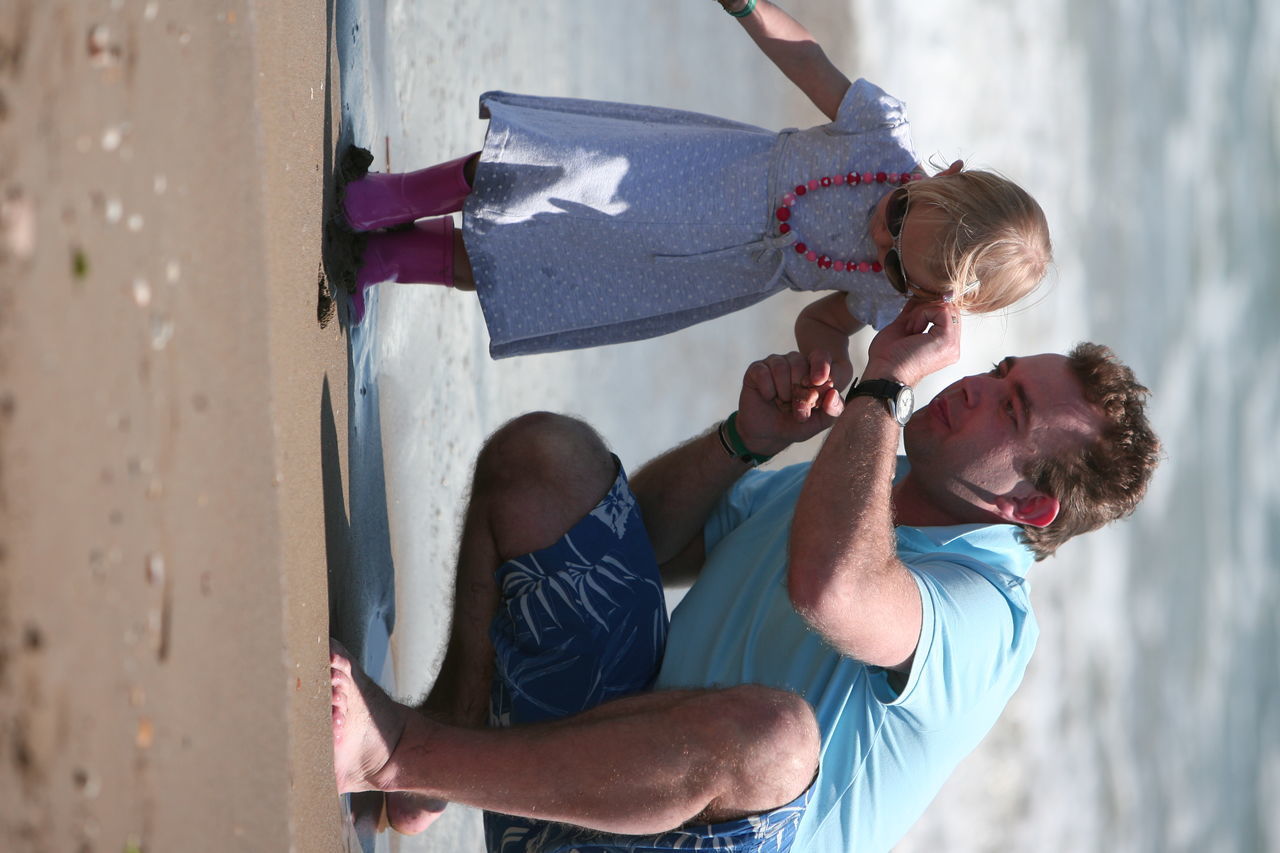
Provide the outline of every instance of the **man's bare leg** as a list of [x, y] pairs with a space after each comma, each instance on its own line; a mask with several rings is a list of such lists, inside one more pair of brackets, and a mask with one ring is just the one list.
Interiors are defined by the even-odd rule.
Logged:
[[752, 685], [723, 690], [667, 691], [630, 696], [567, 719], [507, 729], [475, 729], [439, 724], [390, 699], [334, 644], [331, 659], [335, 772], [341, 793], [362, 790], [410, 790], [429, 797], [525, 817], [567, 823], [616, 834], [646, 834], [671, 830], [690, 820], [717, 822], [769, 810], [791, 801], [809, 785], [816, 767], [819, 735], [811, 710], [797, 695]]
[[[617, 474], [613, 459], [601, 439], [585, 424], [557, 415], [536, 413], [516, 419], [494, 433], [478, 456], [459, 552], [453, 618], [445, 659], [434, 687], [419, 709], [446, 723], [480, 728], [486, 724], [495, 657], [488, 631], [500, 600], [494, 573], [505, 560], [545, 548], [561, 538], [606, 495]], [[397, 793], [387, 796], [387, 818], [392, 827], [406, 835], [425, 830], [442, 812], [446, 803], [413, 793]]]

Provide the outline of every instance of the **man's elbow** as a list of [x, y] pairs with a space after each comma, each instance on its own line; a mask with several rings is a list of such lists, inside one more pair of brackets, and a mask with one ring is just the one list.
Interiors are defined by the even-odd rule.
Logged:
[[810, 625], [818, 629], [829, 620], [828, 611], [838, 608], [838, 600], [842, 597], [837, 582], [839, 573], [819, 558], [806, 556], [801, 552], [792, 552], [787, 575], [788, 594], [793, 607]]
[[788, 568], [787, 579], [787, 588], [789, 597], [793, 607], [800, 615], [805, 615], [813, 609], [815, 603], [820, 600], [820, 592], [821, 584], [815, 582], [808, 573], [798, 569], [797, 560], [793, 557]]
[[[885, 589], [874, 580], [877, 571], [868, 567], [844, 566], [837, 570], [829, 570], [821, 564], [806, 563], [801, 555], [793, 553], [787, 577], [788, 594], [794, 611], [841, 654], [868, 663], [893, 668], [908, 660], [914, 651], [919, 629], [919, 604], [915, 606], [914, 629], [907, 620], [908, 615], [894, 597], [879, 595]], [[856, 583], [852, 579], [862, 576], [866, 582]]]

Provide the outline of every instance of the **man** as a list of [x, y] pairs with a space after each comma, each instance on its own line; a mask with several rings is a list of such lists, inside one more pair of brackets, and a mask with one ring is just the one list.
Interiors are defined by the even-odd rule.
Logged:
[[[336, 647], [332, 658], [335, 765], [340, 790], [402, 791], [386, 801], [393, 826], [420, 830], [434, 814], [431, 798], [484, 807], [490, 849], [544, 851], [712, 849], [882, 850], [898, 841], [954, 766], [985, 735], [1019, 682], [1037, 636], [1023, 575], [1068, 538], [1133, 511], [1154, 467], [1159, 447], [1142, 411], [1146, 390], [1102, 348], [1084, 344], [1071, 354], [1005, 359], [988, 373], [955, 382], [905, 424], [906, 463], [895, 458], [901, 422], [910, 415], [907, 388], [959, 356], [960, 319], [948, 304], [911, 304], [870, 345], [864, 378], [843, 403], [830, 383], [827, 357], [773, 356], [748, 368], [735, 416], [724, 426], [645, 465], [629, 490], [617, 463], [586, 425], [551, 415], [525, 416], [500, 430], [481, 453], [462, 541], [454, 628], [444, 667], [422, 715], [389, 700]], [[752, 463], [831, 426], [831, 433], [812, 465], [744, 476]], [[667, 579], [701, 571], [666, 636], [657, 566]], [[480, 728], [488, 695], [491, 725], [516, 728]]]

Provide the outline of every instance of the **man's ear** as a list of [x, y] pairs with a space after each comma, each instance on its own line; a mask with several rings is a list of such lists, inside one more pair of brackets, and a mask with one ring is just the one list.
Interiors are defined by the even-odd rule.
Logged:
[[1013, 495], [997, 498], [996, 503], [996, 512], [1002, 518], [1011, 523], [1042, 528], [1047, 526], [1055, 520], [1060, 510], [1060, 504], [1057, 499], [1033, 489], [1025, 495], [1019, 496]]

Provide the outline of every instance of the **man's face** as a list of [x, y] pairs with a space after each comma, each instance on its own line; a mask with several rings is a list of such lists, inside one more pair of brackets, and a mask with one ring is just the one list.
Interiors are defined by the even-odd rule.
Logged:
[[1098, 434], [1103, 424], [1101, 413], [1084, 399], [1082, 389], [1064, 355], [1044, 354], [1003, 360], [987, 373], [966, 377], [947, 387], [911, 419], [905, 430], [904, 440], [916, 485], [934, 506], [958, 518], [972, 517], [974, 507], [995, 514], [1008, 521], [1036, 524], [1038, 517], [1020, 517], [1037, 493], [1023, 475], [1031, 462], [1082, 446]]

